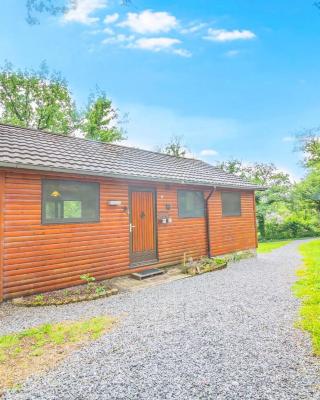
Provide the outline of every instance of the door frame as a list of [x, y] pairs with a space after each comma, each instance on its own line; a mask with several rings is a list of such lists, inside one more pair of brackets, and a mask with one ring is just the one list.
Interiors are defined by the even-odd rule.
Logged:
[[135, 268], [139, 266], [149, 265], [154, 264], [159, 262], [158, 245], [158, 235], [157, 212], [157, 192], [156, 188], [152, 187], [129, 186], [128, 191], [129, 200], [128, 198], [129, 209], [129, 225], [132, 224], [132, 192], [153, 192], [153, 207], [154, 225], [153, 229], [154, 233], [155, 257], [155, 260], [137, 262], [133, 261], [132, 257], [133, 255], [133, 251], [132, 234], [130, 231], [130, 225], [129, 226], [129, 252], [130, 268]]

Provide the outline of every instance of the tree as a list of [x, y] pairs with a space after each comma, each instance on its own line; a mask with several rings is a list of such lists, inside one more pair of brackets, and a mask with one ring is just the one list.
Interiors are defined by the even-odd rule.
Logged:
[[246, 168], [240, 160], [236, 159], [232, 159], [226, 161], [218, 162], [217, 161], [216, 166], [226, 172], [239, 176], [244, 179], [247, 179], [247, 170]]
[[234, 159], [232, 160], [219, 163], [216, 166], [227, 172], [232, 173], [248, 181], [257, 185], [266, 187], [266, 191], [257, 191], [256, 194], [257, 218], [258, 224], [258, 228], [261, 238], [265, 238], [266, 234], [266, 219], [268, 214], [275, 211], [275, 205], [279, 205], [290, 201], [290, 191], [292, 185], [288, 174], [278, 170], [274, 164], [256, 163], [249, 165], [245, 165], [239, 160]]
[[301, 133], [297, 136], [299, 145], [298, 150], [302, 151], [304, 155], [304, 163], [305, 167], [310, 168], [316, 168], [320, 170], [320, 127], [309, 129]]
[[46, 64], [42, 63], [38, 71], [15, 71], [11, 64], [7, 64], [0, 71], [0, 122], [23, 127], [49, 131], [66, 135], [78, 133], [89, 139], [107, 142], [119, 141], [124, 139], [124, 131], [120, 127], [121, 122], [119, 119], [118, 110], [113, 107], [112, 102], [105, 93], [98, 89], [90, 96], [86, 110], [78, 111], [70, 90], [65, 80], [58, 73], [50, 73]]
[[[71, 7], [76, 7], [78, 0], [26, 0], [27, 17], [26, 18], [27, 23], [31, 25], [35, 25], [40, 23], [39, 19], [39, 15], [46, 13], [50, 15], [55, 16], [66, 13]], [[119, 0], [120, 5], [125, 6], [129, 6], [132, 2], [129, 0]]]
[[307, 169], [308, 172], [305, 178], [295, 186], [294, 194], [295, 204], [304, 204], [304, 209], [309, 212], [309, 216], [317, 212], [318, 223], [320, 219], [320, 128], [312, 128], [301, 133], [298, 137], [298, 141], [299, 145], [298, 149], [302, 151], [304, 155], [304, 165]]
[[168, 143], [163, 147], [158, 147], [157, 150], [159, 152], [178, 157], [185, 157], [188, 151], [186, 147], [182, 142], [183, 138], [182, 136], [173, 135]]
[[40, 13], [47, 13], [51, 15], [57, 15], [66, 12], [67, 8], [65, 0], [58, 1], [56, 0], [26, 0], [27, 16], [26, 21], [31, 25], [39, 24], [39, 19], [35, 16]]
[[123, 129], [119, 128], [117, 124], [119, 119], [118, 110], [114, 108], [110, 99], [108, 99], [105, 93], [98, 89], [97, 89], [96, 93], [91, 95], [81, 123], [81, 129], [86, 138], [106, 142], [113, 142], [125, 139]]
[[268, 188], [264, 191], [256, 191], [256, 203], [258, 226], [259, 231], [262, 238], [265, 238], [266, 234], [265, 226], [266, 222], [266, 218], [270, 210], [274, 210], [274, 205], [278, 205], [282, 203], [286, 203], [290, 201], [290, 190], [292, 185], [288, 174], [278, 170], [274, 164], [255, 163], [249, 170], [249, 178], [251, 182]]
[[303, 180], [295, 185], [294, 192], [294, 196], [295, 202], [301, 204], [303, 203], [303, 209], [316, 210], [320, 218], [320, 173], [315, 170], [311, 170]]
[[57, 73], [50, 73], [45, 63], [42, 63], [38, 71], [24, 71], [20, 70], [14, 71], [11, 64], [6, 63], [4, 67], [0, 69], [0, 119], [1, 123], [16, 125], [23, 127], [52, 131], [63, 134], [68, 134], [74, 130], [77, 119], [77, 114], [75, 106], [65, 80]]

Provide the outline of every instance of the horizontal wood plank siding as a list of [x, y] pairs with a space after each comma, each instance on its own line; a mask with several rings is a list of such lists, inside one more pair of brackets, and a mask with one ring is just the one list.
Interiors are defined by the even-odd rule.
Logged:
[[[128, 268], [129, 261], [128, 254], [129, 241], [128, 222], [128, 214], [124, 207], [128, 207], [128, 186], [126, 182], [97, 178], [70, 175], [61, 175], [46, 173], [18, 172], [6, 170], [6, 180], [4, 230], [3, 278], [4, 294], [6, 298], [58, 288], [62, 288], [81, 283], [79, 276], [87, 272], [98, 278], [103, 278], [124, 273]], [[100, 182], [100, 222], [88, 223], [60, 224], [41, 225], [41, 180], [45, 177], [60, 179], [72, 179], [82, 181]], [[107, 201], [113, 199], [121, 200], [121, 207], [108, 206]]]
[[[189, 257], [193, 257], [197, 258], [206, 254], [206, 231], [204, 218], [179, 218], [178, 213], [178, 207], [177, 190], [183, 188], [180, 186], [172, 186], [160, 185], [158, 188], [158, 216], [168, 216], [172, 218], [172, 224], [158, 224], [158, 245], [160, 262], [167, 263], [176, 261], [183, 262], [184, 252]], [[166, 205], [170, 205], [170, 210], [167, 210]]]
[[255, 201], [254, 192], [250, 191], [241, 191], [241, 216], [222, 216], [221, 191], [216, 191], [210, 200], [209, 206], [210, 226], [211, 252], [213, 256], [225, 254], [243, 250], [252, 249], [256, 247], [255, 209], [254, 208]]
[[0, 302], [3, 300], [4, 296], [3, 284], [4, 278], [3, 274], [4, 270], [4, 262], [3, 264], [4, 258], [4, 227], [5, 205], [5, 201], [4, 197], [5, 193], [5, 173], [4, 171], [0, 171]]
[[[134, 186], [152, 188], [156, 190], [157, 206], [157, 225], [159, 266], [182, 262], [184, 256], [198, 258], [207, 254], [206, 224], [205, 218], [178, 218], [178, 207], [177, 190], [190, 186], [134, 182], [113, 179], [79, 176], [72, 174], [59, 174], [47, 172], [42, 173], [22, 170], [2, 169], [3, 183], [3, 204], [1, 217], [3, 232], [0, 266], [0, 300], [1, 298], [1, 275], [3, 282], [3, 297], [6, 298], [63, 288], [81, 283], [79, 275], [89, 273], [99, 279], [103, 279], [131, 273], [129, 255], [129, 230], [128, 195], [129, 187]], [[55, 179], [65, 179], [100, 182], [100, 222], [89, 223], [57, 224], [41, 225], [41, 181], [45, 177]], [[242, 217], [222, 217], [220, 192], [216, 190], [209, 203], [210, 230], [212, 253], [216, 255], [255, 247], [256, 240], [253, 192], [242, 192]], [[172, 218], [172, 224], [163, 224], [158, 221], [162, 215]], [[121, 200], [121, 206], [108, 206], [108, 200]], [[205, 197], [210, 193], [205, 189]], [[202, 190], [198, 186], [193, 189]]]

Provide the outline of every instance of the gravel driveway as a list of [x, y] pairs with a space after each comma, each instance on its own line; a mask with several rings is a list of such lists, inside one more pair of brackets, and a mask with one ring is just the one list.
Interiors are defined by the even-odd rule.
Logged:
[[295, 279], [295, 271], [301, 262], [296, 248], [300, 242], [294, 242], [271, 253], [233, 264], [227, 269], [111, 298], [64, 306], [32, 309], [14, 308], [8, 305], [0, 306], [0, 333], [15, 331], [44, 322], [74, 319], [104, 314], [119, 316], [120, 323], [100, 340], [75, 353], [59, 366], [46, 375], [29, 380], [20, 393], [5, 394], [5, 399], [73, 399], [103, 400], [108, 399], [177, 399], [181, 400], [210, 399], [264, 399], [320, 399], [319, 361], [311, 356], [309, 336], [293, 327], [299, 303], [293, 296], [290, 288]]

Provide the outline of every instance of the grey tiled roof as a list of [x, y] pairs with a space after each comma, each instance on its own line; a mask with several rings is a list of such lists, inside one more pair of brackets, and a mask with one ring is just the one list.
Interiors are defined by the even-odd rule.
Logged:
[[258, 189], [258, 187], [244, 181], [238, 177], [224, 172], [219, 169], [199, 160], [176, 157], [154, 152], [123, 146], [92, 141], [74, 137], [68, 137], [51, 133], [5, 125], [0, 125], [0, 166], [23, 168], [61, 172], [75, 172], [81, 174], [144, 180], [222, 187], [233, 187], [245, 189]]

